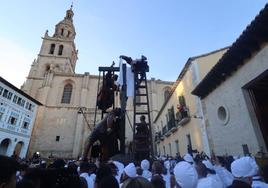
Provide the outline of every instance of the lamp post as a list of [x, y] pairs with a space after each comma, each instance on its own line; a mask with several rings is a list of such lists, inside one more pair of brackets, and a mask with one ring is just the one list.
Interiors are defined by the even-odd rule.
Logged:
[[189, 117], [192, 117], [190, 118], [199, 119], [203, 119], [203, 117], [201, 116], [193, 115]]

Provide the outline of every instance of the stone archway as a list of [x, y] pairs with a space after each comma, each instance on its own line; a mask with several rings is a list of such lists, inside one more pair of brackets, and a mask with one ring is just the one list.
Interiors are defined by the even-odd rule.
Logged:
[[2, 155], [6, 155], [7, 153], [8, 148], [11, 142], [12, 141], [8, 138], [7, 138], [3, 140], [2, 139], [0, 146], [0, 154]]
[[20, 141], [16, 144], [16, 145], [13, 152], [13, 155], [18, 156], [20, 156], [20, 154], [24, 145], [24, 142]]

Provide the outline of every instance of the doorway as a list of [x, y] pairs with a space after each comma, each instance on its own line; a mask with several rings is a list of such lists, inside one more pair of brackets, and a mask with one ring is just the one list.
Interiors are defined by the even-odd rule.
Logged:
[[2, 141], [0, 145], [0, 155], [6, 155], [9, 145], [11, 142], [11, 140], [7, 138], [3, 140]]
[[265, 143], [267, 150], [268, 148], [268, 71], [265, 71], [265, 72], [255, 79], [248, 84], [247, 84], [245, 88], [248, 92], [257, 120], [259, 125], [259, 129], [261, 133]]

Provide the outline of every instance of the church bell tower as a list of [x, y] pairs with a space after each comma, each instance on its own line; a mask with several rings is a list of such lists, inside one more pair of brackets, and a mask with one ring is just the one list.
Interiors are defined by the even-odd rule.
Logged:
[[64, 19], [57, 24], [56, 24], [54, 33], [51, 37], [47, 30], [42, 38], [43, 39], [40, 51], [36, 60], [32, 63], [30, 71], [26, 81], [22, 86], [22, 90], [29, 94], [33, 97], [36, 97], [37, 88], [39, 88], [45, 85], [49, 84], [49, 78], [51, 81], [51, 76], [56, 74], [60, 74], [69, 75], [75, 74], [75, 70], [78, 52], [76, 48], [74, 40], [76, 35], [75, 28], [73, 24], [73, 18], [74, 14], [71, 5], [71, 8], [67, 10]]

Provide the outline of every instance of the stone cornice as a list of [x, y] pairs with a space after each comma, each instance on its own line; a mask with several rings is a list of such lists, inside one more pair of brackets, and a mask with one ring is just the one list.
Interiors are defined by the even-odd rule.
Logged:
[[11, 131], [7, 129], [0, 128], [0, 131], [8, 133], [19, 136], [27, 138], [31, 138], [30, 137], [29, 135], [25, 135], [17, 132]]

